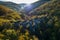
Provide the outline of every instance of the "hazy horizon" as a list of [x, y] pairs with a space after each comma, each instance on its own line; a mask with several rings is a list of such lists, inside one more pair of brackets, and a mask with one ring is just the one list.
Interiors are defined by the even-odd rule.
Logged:
[[35, 2], [39, 0], [0, 0], [0, 1], [9, 2], [7, 1], [13, 2], [18, 4], [23, 3], [30, 4]]

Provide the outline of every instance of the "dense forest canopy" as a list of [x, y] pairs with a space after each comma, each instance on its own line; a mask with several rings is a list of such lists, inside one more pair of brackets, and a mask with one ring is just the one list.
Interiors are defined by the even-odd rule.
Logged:
[[[46, 0], [47, 1], [49, 2], [45, 2], [45, 3], [41, 5], [36, 8], [35, 8], [31, 11], [28, 13], [27, 12], [27, 11], [25, 12], [28, 14], [30, 15], [26, 15], [25, 13], [21, 13], [15, 10], [13, 10], [13, 9], [1, 4], [0, 7], [0, 40], [60, 40], [60, 1], [58, 0], [49, 0], [51, 1]], [[41, 0], [43, 1], [45, 1], [43, 0]]]

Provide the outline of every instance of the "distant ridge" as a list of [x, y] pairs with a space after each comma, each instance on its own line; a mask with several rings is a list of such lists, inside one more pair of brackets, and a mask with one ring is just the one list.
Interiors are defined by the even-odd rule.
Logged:
[[[22, 3], [23, 4], [18, 4], [11, 2], [6, 2], [0, 1], [0, 5], [3, 5], [8, 7], [19, 12], [23, 13], [28, 15], [29, 12], [38, 7], [41, 5], [42, 5], [47, 2], [51, 0], [41, 0], [39, 1], [38, 1], [34, 3], [33, 2], [30, 6], [26, 6], [26, 4]], [[21, 6], [22, 7], [25, 6], [23, 10], [21, 10]], [[31, 6], [33, 7], [30, 7]]]
[[38, 1], [34, 3], [33, 2], [30, 6], [26, 6], [23, 10], [24, 10], [24, 13], [28, 14], [30, 12], [34, 9], [40, 6], [49, 1], [51, 0], [41, 0], [39, 1]]

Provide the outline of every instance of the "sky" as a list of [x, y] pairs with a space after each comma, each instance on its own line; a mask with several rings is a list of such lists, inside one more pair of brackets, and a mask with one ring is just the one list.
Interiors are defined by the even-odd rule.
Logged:
[[13, 2], [18, 4], [23, 3], [30, 4], [39, 0], [0, 0], [1, 1], [8, 1]]

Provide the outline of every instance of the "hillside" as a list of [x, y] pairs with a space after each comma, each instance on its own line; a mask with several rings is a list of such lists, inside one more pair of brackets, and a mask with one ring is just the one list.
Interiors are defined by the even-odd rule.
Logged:
[[44, 15], [49, 16], [50, 14], [50, 17], [53, 16], [59, 15], [58, 16], [60, 15], [60, 1], [58, 0], [52, 0], [54, 1], [50, 1], [42, 5], [37, 8], [36, 8], [29, 13], [30, 15], [39, 16], [43, 15], [46, 16]]
[[51, 1], [49, 0], [40, 0], [36, 2], [31, 4], [24, 7], [23, 11], [20, 12], [27, 14], [25, 15], [30, 15], [28, 13], [35, 9], [36, 8], [44, 4], [45, 3]]
[[20, 18], [20, 14], [17, 13], [19, 12], [14, 11], [11, 9], [4, 6], [0, 5], [0, 26], [1, 24], [1, 23], [13, 21], [16, 21], [20, 19], [21, 17]]
[[[52, 0], [42, 5], [37, 8], [36, 8], [29, 13], [29, 14], [33, 16], [30, 17], [32, 17], [36, 16], [35, 19], [40, 19], [40, 22], [38, 30], [42, 30], [41, 31], [40, 34], [42, 32], [43, 33], [39, 38], [43, 37], [42, 38], [41, 40], [43, 39], [44, 40], [60, 40], [59, 36], [60, 38], [60, 1], [58, 0]], [[40, 28], [41, 29], [39, 29], [39, 28]], [[39, 33], [39, 32], [38, 31], [38, 33]]]
[[[6, 2], [0, 1], [0, 5], [3, 5], [10, 8], [19, 12], [23, 12], [21, 13], [28, 15], [29, 12], [34, 9], [40, 6], [41, 5], [42, 5], [47, 2], [51, 0], [41, 0], [39, 1], [38, 1], [29, 5], [23, 3], [19, 4], [18, 4], [11, 2]], [[22, 8], [23, 6], [23, 10]]]
[[6, 6], [7, 7], [13, 10], [20, 12], [21, 11], [21, 7], [23, 7], [27, 4], [21, 3], [22, 4], [17, 4], [12, 2], [8, 2], [0, 1], [0, 5]]
[[[19, 13], [11, 9], [4, 6], [0, 5], [0, 40], [60, 40], [60, 1], [58, 0], [50, 0], [50, 1], [43, 4], [36, 8], [33, 8], [35, 9], [28, 13], [29, 15], [29, 16], [25, 14], [20, 14], [22, 15], [18, 14]], [[20, 21], [23, 19], [26, 19], [24, 21]], [[43, 0], [43, 1], [44, 1], [45, 0]], [[27, 10], [26, 9], [26, 11], [27, 11]]]

